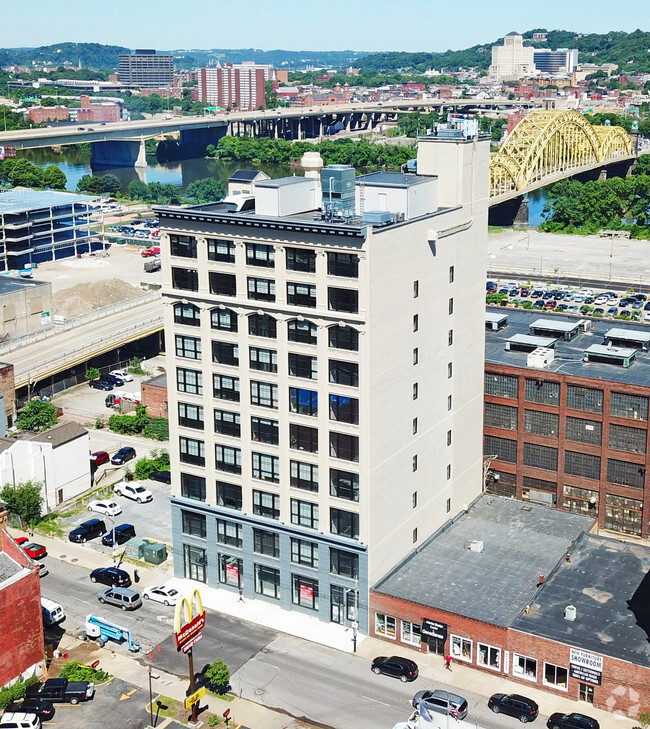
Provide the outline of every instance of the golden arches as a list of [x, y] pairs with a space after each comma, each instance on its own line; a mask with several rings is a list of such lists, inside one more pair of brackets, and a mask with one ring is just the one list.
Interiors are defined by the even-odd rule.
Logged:
[[537, 110], [530, 113], [520, 121], [499, 151], [492, 155], [490, 165], [490, 197], [496, 197], [524, 189], [546, 178], [560, 179], [569, 176], [573, 170], [633, 156], [632, 142], [626, 131], [620, 127], [602, 126], [592, 126], [582, 114], [576, 111], [553, 111]]

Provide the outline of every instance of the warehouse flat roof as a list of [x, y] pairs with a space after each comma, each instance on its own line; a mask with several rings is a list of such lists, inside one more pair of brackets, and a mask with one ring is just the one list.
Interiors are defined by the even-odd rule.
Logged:
[[541, 347], [552, 348], [558, 339], [554, 338], [544, 337], [518, 333], [505, 340], [509, 343], [514, 344], [530, 345], [536, 347]]
[[549, 317], [537, 319], [529, 324], [530, 329], [551, 331], [573, 332], [579, 325], [578, 321], [569, 321], [549, 316]]
[[503, 321], [508, 319], [508, 315], [504, 313], [499, 313], [490, 311], [486, 311], [485, 315], [485, 319], [486, 323], [500, 323]]
[[631, 342], [636, 342], [640, 344], [646, 344], [650, 343], [650, 331], [644, 331], [636, 329], [612, 328], [607, 331], [604, 335], [605, 339], [620, 340]]

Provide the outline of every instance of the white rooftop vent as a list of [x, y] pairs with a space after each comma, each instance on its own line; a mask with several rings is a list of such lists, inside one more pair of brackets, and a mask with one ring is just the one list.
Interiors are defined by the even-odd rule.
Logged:
[[469, 548], [470, 550], [475, 552], [482, 553], [484, 550], [484, 542], [481, 540], [473, 540], [470, 544]]
[[546, 347], [538, 347], [527, 355], [527, 367], [532, 368], [544, 369], [550, 365], [554, 360], [554, 350]]
[[577, 612], [576, 607], [572, 605], [565, 606], [564, 615], [564, 619], [571, 622], [575, 621], [577, 616]]

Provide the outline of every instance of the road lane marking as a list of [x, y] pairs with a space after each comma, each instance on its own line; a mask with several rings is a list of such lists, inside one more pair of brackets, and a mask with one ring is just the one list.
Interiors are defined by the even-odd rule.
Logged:
[[392, 705], [376, 699], [369, 697], [361, 695], [360, 697], [367, 700], [392, 708]]

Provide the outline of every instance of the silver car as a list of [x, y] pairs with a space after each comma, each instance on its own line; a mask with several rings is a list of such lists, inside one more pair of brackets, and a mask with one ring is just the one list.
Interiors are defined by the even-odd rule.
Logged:
[[142, 600], [139, 592], [127, 588], [115, 587], [111, 587], [98, 592], [98, 599], [100, 603], [114, 605], [119, 607], [124, 611], [137, 609], [142, 606]]

